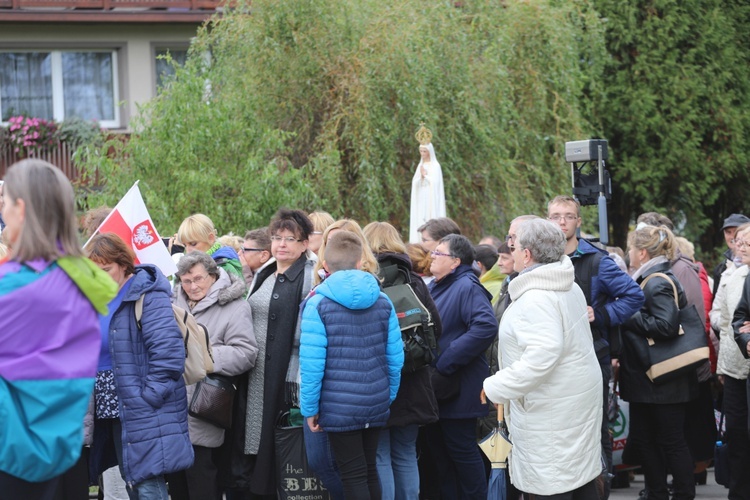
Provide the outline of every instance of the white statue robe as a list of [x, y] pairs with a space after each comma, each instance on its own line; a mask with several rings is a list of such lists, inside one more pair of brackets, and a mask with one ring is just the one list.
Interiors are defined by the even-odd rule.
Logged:
[[[416, 230], [431, 218], [446, 217], [446, 209], [443, 180], [441, 167], [435, 156], [434, 149], [431, 143], [427, 145], [430, 155], [430, 163], [420, 161], [412, 181], [410, 213], [410, 225], [409, 242], [414, 243], [421, 243], [421, 234]], [[420, 172], [423, 165], [427, 171], [427, 175], [423, 179]]]

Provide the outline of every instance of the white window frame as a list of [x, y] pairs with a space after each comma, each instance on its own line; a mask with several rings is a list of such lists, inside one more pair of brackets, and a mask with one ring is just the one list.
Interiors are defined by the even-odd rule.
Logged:
[[[57, 122], [61, 122], [65, 120], [63, 85], [63, 73], [62, 54], [65, 52], [92, 52], [109, 53], [112, 57], [113, 85], [112, 89], [113, 93], [114, 116], [114, 120], [102, 120], [98, 122], [99, 126], [103, 128], [112, 129], [120, 128], [121, 117], [120, 113], [119, 80], [118, 51], [114, 49], [97, 49], [85, 48], [77, 49], [73, 48], [67, 49], [52, 49], [41, 48], [37, 49], [3, 49], [2, 52], [11, 52], [15, 53], [24, 52], [50, 53], [50, 65], [52, 89], [53, 119]], [[0, 116], [2, 116], [2, 102], [0, 102]], [[0, 122], [2, 125], [7, 126], [9, 122]]]

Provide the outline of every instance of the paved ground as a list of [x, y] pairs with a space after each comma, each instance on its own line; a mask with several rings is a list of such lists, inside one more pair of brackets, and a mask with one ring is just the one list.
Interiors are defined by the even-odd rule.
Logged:
[[[722, 499], [726, 499], [728, 490], [714, 481], [714, 475], [712, 467], [708, 472], [707, 485], [700, 485], [696, 486], [696, 499], [717, 500]], [[639, 493], [644, 487], [643, 475], [636, 475], [634, 480], [630, 482], [630, 487], [622, 489], [612, 489], [610, 497], [611, 500], [637, 500]]]

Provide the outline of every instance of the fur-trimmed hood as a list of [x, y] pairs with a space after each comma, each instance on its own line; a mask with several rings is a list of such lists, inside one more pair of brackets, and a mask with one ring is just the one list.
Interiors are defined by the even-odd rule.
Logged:
[[[247, 290], [244, 281], [236, 275], [228, 273], [223, 269], [219, 268], [220, 276], [211, 287], [206, 295], [191, 311], [194, 314], [206, 309], [215, 304], [223, 306], [234, 300], [244, 298], [245, 294]], [[177, 294], [178, 302], [188, 303], [188, 298], [182, 287], [177, 287]]]

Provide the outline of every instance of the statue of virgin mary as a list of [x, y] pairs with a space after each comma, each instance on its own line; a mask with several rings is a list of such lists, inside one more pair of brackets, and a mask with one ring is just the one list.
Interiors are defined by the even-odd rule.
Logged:
[[431, 143], [432, 133], [422, 125], [416, 135], [420, 143], [419, 151], [421, 159], [412, 180], [410, 215], [410, 225], [409, 242], [414, 243], [421, 243], [421, 235], [417, 229], [432, 218], [446, 217], [446, 208], [442, 172], [441, 167], [436, 158], [433, 146]]

